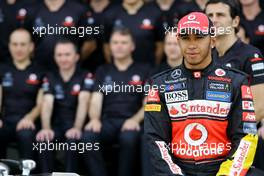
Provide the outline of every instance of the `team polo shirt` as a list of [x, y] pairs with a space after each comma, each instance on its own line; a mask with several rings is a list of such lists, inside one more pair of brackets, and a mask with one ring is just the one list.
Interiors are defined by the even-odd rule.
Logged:
[[228, 66], [232, 68], [235, 68], [244, 72], [250, 75], [250, 84], [253, 85], [264, 83], [264, 61], [260, 51], [256, 48], [251, 45], [246, 44], [242, 42], [242, 41], [238, 39], [228, 50], [223, 56], [216, 59], [220, 64]]
[[[0, 66], [0, 83], [2, 87], [3, 93], [2, 107], [3, 107], [2, 111], [4, 116], [3, 118], [8, 120], [9, 117], [23, 118], [25, 114], [29, 113], [36, 104], [37, 95], [41, 87], [42, 81], [44, 74], [43, 69], [34, 63], [31, 64], [23, 70], [19, 70], [11, 61]], [[18, 120], [17, 118], [12, 120]]]
[[76, 116], [76, 112], [78, 104], [78, 96], [81, 91], [91, 91], [94, 83], [93, 79], [93, 75], [89, 72], [83, 70], [77, 67], [73, 75], [70, 79], [69, 81], [65, 82], [62, 78], [59, 72], [60, 71], [54, 71], [47, 74], [43, 81], [43, 86], [44, 94], [50, 94], [54, 96], [53, 112], [52, 117], [52, 121], [53, 123], [58, 124], [64, 123], [73, 125]]
[[135, 40], [136, 48], [133, 54], [134, 61], [152, 64], [156, 63], [155, 62], [155, 42], [163, 40], [163, 36], [162, 31], [163, 31], [160, 19], [160, 13], [159, 9], [152, 4], [145, 4], [138, 10], [136, 14], [132, 15], [128, 14], [125, 8], [121, 4], [113, 7], [106, 12], [104, 30], [105, 42], [109, 42], [111, 32], [115, 28], [129, 28], [132, 33]]
[[[109, 64], [103, 65], [96, 70], [95, 78], [95, 82], [94, 91], [99, 92], [103, 94], [103, 102], [102, 115], [117, 118], [125, 118], [123, 119], [129, 118], [135, 114], [142, 106], [142, 103], [144, 95], [144, 85], [149, 73], [149, 69], [146, 65], [138, 63], [134, 63], [128, 67], [126, 71], [119, 71], [114, 64]], [[127, 88], [124, 87], [127, 86]]]

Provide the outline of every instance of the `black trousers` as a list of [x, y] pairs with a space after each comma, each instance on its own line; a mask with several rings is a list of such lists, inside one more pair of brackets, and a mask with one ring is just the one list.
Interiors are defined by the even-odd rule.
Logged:
[[65, 134], [67, 130], [71, 128], [72, 126], [65, 125], [61, 125], [59, 126], [54, 126], [53, 128], [55, 135], [54, 139], [51, 141], [47, 142], [39, 143], [39, 149], [41, 144], [42, 145], [41, 149], [46, 149], [38, 152], [39, 158], [40, 169], [42, 173], [54, 172], [55, 170], [56, 163], [55, 162], [56, 152], [62, 152], [63, 154], [63, 162], [65, 165], [65, 171], [68, 172], [77, 172], [78, 166], [77, 168], [78, 158], [78, 154], [79, 154], [76, 148], [72, 148], [73, 144], [77, 144], [75, 146], [79, 145], [77, 140], [67, 139], [65, 138]]
[[106, 169], [104, 160], [102, 154], [102, 147], [106, 144], [113, 144], [118, 143], [120, 147], [119, 151], [118, 160], [118, 176], [133, 176], [133, 170], [137, 155], [140, 152], [136, 149], [139, 147], [140, 137], [141, 132], [137, 131], [126, 131], [122, 132], [121, 129], [123, 124], [125, 120], [116, 118], [109, 118], [107, 117], [102, 120], [102, 128], [100, 133], [95, 133], [88, 131], [84, 131], [82, 138], [82, 142], [87, 143], [100, 143], [100, 149], [96, 150], [86, 151], [83, 155], [86, 167], [89, 173], [89, 176], [108, 176]]
[[[25, 130], [16, 131], [16, 127], [18, 122], [18, 120], [7, 120], [9, 121], [3, 120], [3, 126], [4, 127], [0, 128], [0, 158], [5, 158], [7, 157], [6, 154], [8, 144], [12, 142], [16, 142], [18, 144], [19, 150], [19, 154], [21, 159], [35, 159], [35, 153], [33, 150], [33, 142], [35, 142], [35, 139], [36, 131], [31, 129]], [[11, 116], [10, 119], [12, 119]]]

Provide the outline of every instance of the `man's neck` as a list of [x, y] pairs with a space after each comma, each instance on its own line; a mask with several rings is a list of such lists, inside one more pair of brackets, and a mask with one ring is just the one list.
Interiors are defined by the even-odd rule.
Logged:
[[16, 0], [7, 0], [7, 2], [6, 0], [7, 4], [12, 5], [16, 3]]
[[175, 0], [156, 0], [158, 5], [159, 5], [160, 9], [166, 11], [170, 9], [174, 1]]
[[76, 66], [73, 67], [67, 70], [61, 70], [60, 68], [59, 72], [64, 82], [68, 82], [70, 80], [74, 73], [76, 69]]
[[31, 64], [31, 60], [28, 58], [29, 59], [25, 59], [22, 61], [18, 61], [14, 60], [13, 62], [15, 66], [18, 70], [24, 70]]
[[127, 57], [129, 58], [119, 59], [114, 59], [114, 64], [117, 68], [119, 71], [126, 71], [131, 64], [133, 63], [133, 61], [132, 57]]
[[123, 3], [122, 5], [126, 10], [128, 13], [128, 14], [133, 15], [137, 13], [140, 8], [144, 5], [144, 2], [141, 0], [137, 1], [137, 2], [133, 4]]
[[56, 12], [57, 11], [62, 7], [66, 0], [44, 0], [45, 3], [48, 8], [51, 12]]
[[230, 49], [233, 45], [238, 39], [235, 34], [229, 34], [225, 35], [222, 35], [217, 37], [216, 40], [216, 45], [215, 45], [219, 55], [221, 58], [226, 53], [228, 49]]
[[97, 13], [99, 13], [103, 11], [109, 4], [110, 3], [109, 0], [91, 0], [90, 5], [93, 10]]
[[167, 59], [167, 64], [172, 68], [176, 67], [182, 64], [182, 58], [177, 58], [179, 59]]
[[247, 20], [254, 20], [257, 15], [261, 12], [261, 8], [258, 1], [255, 1], [255, 2], [251, 4], [246, 6], [242, 6], [242, 10], [244, 15]]

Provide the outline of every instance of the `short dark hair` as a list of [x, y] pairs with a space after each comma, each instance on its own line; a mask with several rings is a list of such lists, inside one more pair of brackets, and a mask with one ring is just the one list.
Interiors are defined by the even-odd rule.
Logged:
[[[206, 4], [205, 9], [206, 9], [208, 5], [213, 4], [221, 3], [225, 4], [229, 6], [229, 10], [231, 18], [234, 19], [235, 17], [240, 15], [240, 5], [237, 0], [209, 0]], [[235, 28], [235, 33], [236, 33], [240, 30], [237, 28]]]
[[230, 10], [230, 14], [233, 20], [236, 16], [239, 16], [240, 14], [240, 6], [238, 2], [236, 1], [238, 0], [210, 0], [206, 3], [206, 7], [205, 5], [206, 8], [209, 4], [213, 4], [222, 3], [228, 5], [230, 9], [228, 10]]
[[132, 42], [136, 43], [135, 42], [134, 37], [130, 29], [126, 27], [117, 27], [113, 29], [111, 33], [110, 38], [116, 33], [118, 33], [125, 36], [130, 36], [132, 40]]
[[79, 51], [77, 44], [73, 41], [69, 39], [65, 38], [61, 38], [63, 39], [59, 39], [56, 43], [54, 48], [58, 47], [57, 46], [57, 45], [62, 44], [72, 44], [76, 53], [80, 52]]

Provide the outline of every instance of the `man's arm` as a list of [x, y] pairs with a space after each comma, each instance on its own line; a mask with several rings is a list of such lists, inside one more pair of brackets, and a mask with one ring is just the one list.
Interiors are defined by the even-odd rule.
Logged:
[[16, 130], [19, 130], [17, 131], [24, 129], [35, 129], [34, 121], [39, 117], [41, 109], [43, 97], [43, 91], [41, 88], [38, 92], [36, 100], [36, 104], [29, 113], [26, 114], [23, 119], [21, 119], [17, 125]]
[[54, 96], [51, 94], [45, 94], [43, 98], [43, 104], [41, 112], [41, 119], [42, 125], [42, 129], [51, 129], [51, 118], [53, 110]]
[[148, 97], [147, 104], [145, 105], [144, 128], [144, 133], [150, 154], [152, 164], [154, 167], [154, 176], [159, 176], [164, 175], [168, 176], [183, 175], [183, 174], [179, 166], [174, 163], [172, 157], [170, 149], [171, 149], [170, 145], [171, 141], [171, 124], [169, 116], [164, 104], [160, 98], [159, 93], [155, 91], [154, 93], [150, 92]]
[[74, 124], [74, 126], [66, 132], [65, 136], [70, 139], [80, 139], [81, 135], [81, 131], [83, 127], [83, 125], [87, 115], [89, 103], [90, 97], [90, 92], [86, 91], [81, 91], [78, 97], [78, 104], [77, 109], [76, 116]]
[[233, 89], [235, 93], [233, 104], [232, 102], [232, 109], [229, 114], [228, 127], [227, 132], [228, 130], [228, 135], [231, 141], [231, 149], [226, 161], [222, 163], [218, 172], [216, 176], [229, 176], [233, 175], [244, 176], [252, 165], [257, 145], [258, 138], [257, 134], [255, 117], [253, 105], [253, 100], [249, 85], [246, 77], [240, 86]]
[[88, 40], [84, 41], [84, 42], [81, 48], [81, 58], [82, 60], [86, 59], [96, 50], [97, 46], [96, 41], [94, 40]]
[[109, 43], [104, 43], [103, 46], [104, 56], [106, 60], [106, 63], [111, 63], [111, 53], [109, 45]]
[[91, 98], [91, 100], [89, 110], [89, 114], [90, 120], [86, 126], [85, 125], [85, 130], [96, 132], [100, 132], [101, 128], [101, 123], [100, 119], [101, 115], [103, 100], [103, 94], [99, 92], [93, 92]]
[[23, 117], [27, 119], [28, 119], [34, 122], [35, 121], [37, 117], [39, 117], [41, 109], [43, 98], [43, 91], [44, 90], [40, 89], [37, 95], [36, 104], [30, 112]]
[[156, 58], [155, 63], [157, 65], [158, 65], [162, 62], [163, 54], [163, 42], [159, 41], [155, 43], [156, 48], [155, 51], [155, 60]]

